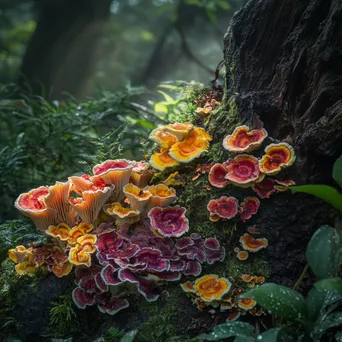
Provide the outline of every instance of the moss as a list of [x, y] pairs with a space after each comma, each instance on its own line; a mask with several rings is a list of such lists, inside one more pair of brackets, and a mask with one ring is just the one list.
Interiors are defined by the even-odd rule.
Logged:
[[120, 340], [120, 339], [124, 334], [124, 332], [119, 329], [114, 327], [113, 327], [108, 328], [108, 329], [103, 336], [103, 338], [104, 342], [115, 342]]
[[186, 313], [184, 308], [180, 299], [184, 294], [180, 286], [176, 285], [168, 289], [170, 294], [169, 297], [162, 299], [161, 308], [156, 304], [152, 305], [150, 304], [141, 306], [141, 310], [149, 315], [150, 318], [144, 323], [140, 327], [137, 335], [135, 341], [140, 342], [150, 341], [163, 342], [177, 335], [179, 331], [180, 327], [184, 326], [184, 316], [182, 313]]

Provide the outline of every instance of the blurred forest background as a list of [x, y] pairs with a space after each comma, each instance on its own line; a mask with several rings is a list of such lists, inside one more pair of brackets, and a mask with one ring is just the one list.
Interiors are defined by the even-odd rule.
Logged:
[[187, 96], [189, 85], [193, 88], [199, 84], [210, 85], [216, 67], [222, 58], [223, 38], [232, 15], [247, 1], [243, 0], [0, 0], [0, 179], [1, 193], [0, 222], [15, 218], [17, 214], [13, 206], [14, 201], [20, 193], [40, 185], [48, 185], [78, 172], [89, 172], [89, 166], [105, 158], [122, 156], [133, 159], [143, 158], [149, 132], [158, 124], [171, 120], [176, 113], [178, 118], [189, 116], [194, 108]]

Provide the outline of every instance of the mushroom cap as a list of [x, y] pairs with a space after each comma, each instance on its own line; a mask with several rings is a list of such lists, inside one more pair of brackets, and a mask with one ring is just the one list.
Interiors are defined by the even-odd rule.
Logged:
[[48, 235], [59, 239], [62, 241], [67, 241], [69, 238], [69, 233], [71, 229], [66, 223], [61, 223], [56, 226], [52, 225], [51, 224], [45, 232]]
[[163, 208], [159, 207], [155, 207], [149, 211], [148, 216], [150, 220], [151, 227], [159, 234], [164, 237], [179, 237], [186, 233], [189, 229], [189, 220], [185, 217], [186, 209], [181, 207], [169, 207]]
[[279, 180], [275, 179], [275, 181], [277, 184], [278, 185], [274, 185], [275, 190], [282, 192], [283, 191], [287, 191], [289, 186], [292, 186], [296, 184], [295, 181], [291, 180]]
[[15, 203], [15, 207], [21, 211], [41, 211], [45, 209], [47, 207], [45, 201], [46, 196], [49, 194], [49, 187], [45, 186], [40, 186], [39, 188], [33, 189], [26, 193], [21, 194], [17, 199]]
[[252, 252], [256, 252], [268, 246], [268, 240], [265, 238], [260, 238], [256, 239], [247, 233], [244, 234], [244, 235], [240, 237], [240, 240], [239, 240], [243, 249]]
[[162, 171], [169, 167], [172, 167], [180, 165], [178, 161], [173, 159], [169, 154], [167, 149], [163, 150], [161, 150], [161, 152], [153, 154], [150, 159], [149, 162], [152, 167], [157, 170]]
[[53, 272], [58, 278], [63, 278], [61, 277], [66, 276], [72, 271], [73, 265], [67, 259], [67, 261], [63, 263], [50, 266], [49, 265], [49, 270]]
[[216, 275], [205, 275], [202, 277], [195, 280], [194, 286], [196, 293], [200, 296], [203, 301], [208, 302], [221, 299], [224, 294], [228, 293], [232, 285], [228, 279], [224, 278], [220, 278]]
[[268, 145], [265, 149], [265, 155], [260, 159], [259, 163], [259, 167], [261, 172], [267, 175], [274, 175], [280, 172], [284, 168], [292, 165], [296, 158], [294, 150], [292, 146], [287, 143], [283, 142], [281, 143]]
[[256, 301], [252, 298], [240, 298], [237, 303], [239, 308], [244, 310], [247, 311], [253, 309], [256, 305]]
[[103, 209], [108, 215], [117, 216], [120, 218], [125, 218], [135, 216], [140, 214], [139, 211], [135, 210], [131, 208], [127, 208], [122, 206], [119, 202], [115, 202], [115, 203], [105, 205], [103, 208]]
[[152, 196], [150, 198], [148, 204], [148, 208], [151, 208], [155, 206], [164, 207], [169, 205], [175, 201], [176, 201], [177, 197], [176, 196], [176, 191], [174, 188], [166, 186], [165, 184], [156, 184], [158, 185], [154, 185], [146, 187], [145, 189], [150, 192]]
[[251, 282], [254, 278], [253, 276], [247, 274], [243, 274], [241, 277], [242, 280], [247, 283]]
[[218, 222], [220, 220], [220, 216], [216, 214], [210, 214], [209, 216], [209, 220], [212, 222]]
[[184, 292], [191, 293], [196, 293], [196, 290], [193, 283], [189, 281], [184, 282], [186, 283], [180, 284], [180, 285]]
[[211, 168], [209, 172], [209, 181], [212, 186], [219, 188], [224, 188], [230, 182], [225, 177], [227, 173], [227, 170], [223, 164], [217, 163], [216, 162]]
[[85, 222], [81, 222], [80, 224], [73, 227], [69, 232], [68, 244], [72, 246], [76, 244], [78, 238], [92, 231], [94, 227], [93, 225]]
[[238, 212], [238, 200], [234, 197], [227, 197], [223, 196], [218, 199], [214, 199], [209, 201], [207, 208], [211, 215], [215, 215], [215, 214], [222, 218], [226, 219], [230, 219], [236, 216]]
[[181, 123], [177, 122], [175, 122], [175, 123], [164, 126], [164, 130], [171, 133], [176, 136], [179, 142], [180, 141], [184, 139], [194, 127], [190, 122]]
[[261, 276], [254, 276], [254, 281], [257, 283], [261, 284], [265, 282], [265, 277]]
[[240, 219], [244, 222], [252, 217], [252, 215], [256, 214], [257, 213], [260, 206], [260, 202], [258, 198], [254, 197], [248, 197], [244, 199], [244, 200], [240, 205]]
[[207, 152], [209, 146], [209, 142], [212, 138], [203, 128], [195, 127], [190, 132], [187, 138], [175, 144], [171, 147], [169, 151], [169, 155], [175, 160], [182, 163], [187, 163], [201, 156], [202, 153]]
[[246, 154], [242, 154], [237, 156], [233, 159], [231, 159], [222, 164], [226, 167], [227, 171], [225, 178], [232, 182], [236, 185], [240, 185], [240, 184], [244, 185], [249, 183], [254, 182], [259, 178], [260, 174], [258, 159], [253, 156]]
[[178, 141], [178, 139], [176, 135], [175, 135], [171, 132], [165, 129], [165, 127], [160, 127], [162, 128], [157, 128], [152, 131], [149, 136], [149, 139], [157, 143], [157, 144], [163, 148], [169, 148]]
[[141, 188], [147, 186], [152, 178], [155, 172], [146, 161], [139, 161], [137, 162], [136, 162], [132, 170], [132, 171], [129, 182]]
[[250, 131], [247, 126], [243, 125], [243, 126], [236, 127], [232, 134], [225, 137], [223, 141], [223, 147], [227, 150], [231, 152], [237, 153], [250, 152], [260, 147], [260, 146], [264, 140], [268, 135], [267, 131], [264, 129], [256, 129]]
[[249, 256], [249, 253], [246, 251], [239, 251], [236, 256], [237, 256], [238, 259], [242, 261], [247, 260]]
[[239, 319], [241, 315], [242, 314], [238, 311], [233, 311], [235, 312], [230, 313], [227, 318], [226, 321], [229, 322], [233, 322]]
[[269, 198], [272, 193], [276, 191], [275, 187], [274, 186], [274, 180], [273, 180], [269, 178], [263, 178], [265, 179], [260, 182], [255, 184], [254, 185], [252, 188], [257, 194], [261, 199]]
[[140, 212], [142, 212], [142, 211], [146, 205], [152, 195], [149, 191], [140, 189], [140, 188], [131, 183], [129, 183], [124, 186], [123, 191], [130, 203], [131, 208]]

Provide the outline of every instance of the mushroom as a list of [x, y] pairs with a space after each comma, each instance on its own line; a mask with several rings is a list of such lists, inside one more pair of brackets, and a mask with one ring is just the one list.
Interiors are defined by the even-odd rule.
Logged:
[[248, 311], [252, 309], [256, 306], [256, 301], [252, 298], [243, 298], [238, 300], [237, 304], [239, 308], [245, 310], [243, 311]]
[[179, 237], [186, 233], [189, 229], [189, 222], [185, 215], [187, 209], [180, 207], [169, 207], [163, 208], [159, 207], [155, 207], [149, 211], [148, 216], [150, 219], [151, 228], [163, 237]]
[[149, 164], [143, 161], [138, 161], [140, 162], [136, 162], [132, 170], [131, 176], [129, 181], [135, 185], [141, 188], [142, 188], [148, 185], [153, 176], [155, 172], [150, 166]]
[[172, 133], [176, 137], [178, 141], [182, 141], [185, 137], [187, 137], [189, 133], [194, 127], [190, 122], [182, 123], [177, 122], [175, 123], [166, 125], [163, 129], [168, 132]]
[[160, 171], [164, 171], [165, 169], [171, 167], [178, 166], [181, 164], [180, 163], [172, 158], [169, 154], [167, 149], [160, 149], [162, 150], [158, 153], [154, 153], [151, 157], [149, 161], [150, 165], [155, 169]]
[[195, 281], [194, 286], [196, 292], [204, 302], [211, 302], [214, 300], [220, 300], [224, 294], [228, 293], [232, 285], [228, 279], [224, 278], [220, 278], [216, 275], [204, 275], [203, 277], [199, 278]]
[[252, 217], [252, 215], [256, 214], [257, 213], [260, 206], [260, 201], [255, 197], [248, 197], [244, 199], [244, 200], [240, 205], [240, 219], [244, 222]]
[[261, 172], [267, 175], [274, 175], [280, 172], [284, 168], [292, 165], [296, 158], [295, 153], [293, 147], [287, 143], [283, 142], [281, 143], [268, 145], [265, 149], [265, 155], [260, 159], [259, 163], [259, 167]]
[[249, 185], [249, 183], [254, 182], [259, 178], [260, 174], [259, 166], [257, 158], [253, 156], [246, 154], [241, 154], [232, 159], [229, 160], [222, 164], [226, 167], [227, 171], [225, 178], [230, 181], [234, 184], [240, 186]]
[[274, 180], [273, 180], [269, 178], [265, 178], [264, 180], [254, 185], [252, 188], [257, 194], [261, 199], [269, 198], [272, 193], [276, 191], [275, 187], [274, 186]]
[[152, 131], [149, 136], [149, 139], [157, 143], [160, 147], [168, 149], [169, 148], [178, 141], [178, 139], [176, 135], [169, 131], [164, 127], [160, 127], [162, 128], [157, 128]]
[[238, 212], [238, 200], [234, 197], [227, 197], [223, 196], [218, 199], [216, 199], [210, 200], [207, 206], [208, 212], [209, 210], [210, 215], [217, 215], [221, 218], [228, 219], [230, 219], [236, 216]]
[[165, 184], [156, 184], [158, 185], [149, 186], [144, 189], [146, 190], [152, 194], [147, 204], [147, 208], [150, 209], [156, 206], [161, 207], [165, 207], [177, 200], [176, 194], [176, 190], [174, 188], [166, 186]]
[[243, 153], [250, 152], [260, 147], [264, 140], [268, 135], [267, 131], [264, 129], [249, 130], [247, 126], [243, 125], [243, 126], [236, 127], [232, 134], [225, 137], [223, 141], [223, 147], [227, 150], [231, 152], [238, 153]]
[[104, 205], [103, 209], [108, 215], [113, 216], [114, 216], [116, 220], [115, 221], [116, 225], [120, 228], [124, 225], [127, 224], [131, 224], [140, 220], [140, 212], [131, 208], [127, 208], [122, 206], [120, 203], [116, 202], [115, 203]]
[[187, 138], [173, 145], [172, 146], [169, 151], [169, 155], [175, 160], [182, 163], [187, 163], [201, 156], [203, 152], [207, 152], [209, 147], [209, 143], [212, 139], [211, 137], [203, 128], [195, 127], [190, 132]]
[[268, 246], [268, 240], [265, 238], [260, 238], [256, 239], [247, 233], [244, 234], [244, 235], [240, 237], [240, 240], [239, 240], [243, 249], [252, 252], [256, 252]]
[[227, 170], [223, 164], [217, 163], [212, 166], [212, 167], [209, 172], [209, 181], [212, 186], [219, 188], [224, 188], [230, 182], [225, 177], [227, 173]]
[[147, 203], [152, 195], [148, 190], [143, 190], [131, 183], [129, 183], [124, 186], [123, 191], [129, 201], [130, 205], [131, 208], [140, 212], [141, 214], [145, 207], [146, 207]]
[[239, 251], [236, 256], [237, 256], [238, 259], [242, 261], [247, 260], [249, 256], [249, 253], [246, 251]]

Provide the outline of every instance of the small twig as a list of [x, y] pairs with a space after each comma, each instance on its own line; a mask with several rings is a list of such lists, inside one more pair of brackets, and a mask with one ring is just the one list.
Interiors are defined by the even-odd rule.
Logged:
[[303, 280], [304, 277], [307, 272], [308, 268], [309, 268], [309, 264], [307, 263], [302, 272], [300, 276], [295, 284], [293, 288], [295, 291], [298, 287], [299, 288], [300, 285]]

